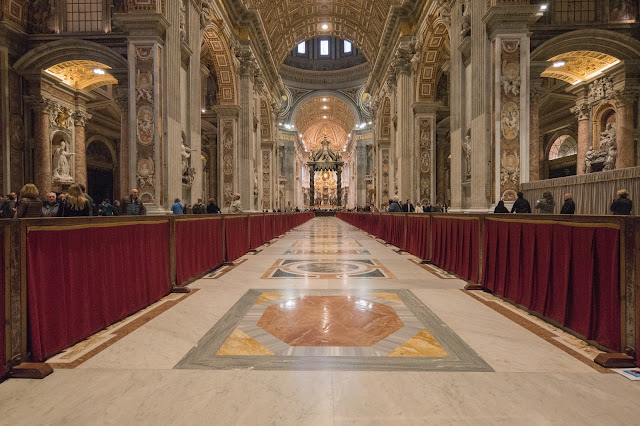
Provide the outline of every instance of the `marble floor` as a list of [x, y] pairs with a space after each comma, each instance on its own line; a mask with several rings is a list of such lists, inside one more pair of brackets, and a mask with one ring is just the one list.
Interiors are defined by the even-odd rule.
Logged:
[[431, 265], [422, 265], [413, 258], [336, 219], [318, 217], [236, 262], [191, 284], [193, 293], [172, 295], [49, 360], [56, 371], [44, 380], [8, 380], [0, 384], [0, 425], [75, 424], [222, 424], [334, 425], [361, 424], [640, 424], [636, 410], [640, 400], [640, 384], [596, 366], [592, 361], [599, 350], [486, 293], [463, 291], [465, 283]]

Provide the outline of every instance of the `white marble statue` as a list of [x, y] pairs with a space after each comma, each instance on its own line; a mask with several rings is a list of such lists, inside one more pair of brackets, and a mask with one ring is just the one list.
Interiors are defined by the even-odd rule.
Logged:
[[190, 162], [189, 160], [191, 156], [192, 149], [186, 146], [183, 139], [181, 146], [182, 168], [182, 172], [184, 176], [188, 171], [190, 166]]
[[471, 136], [467, 135], [464, 140], [463, 143], [463, 147], [465, 156], [466, 164], [465, 163], [466, 177], [470, 179], [471, 173]]
[[67, 146], [65, 141], [61, 141], [60, 145], [54, 152], [54, 162], [53, 179], [56, 181], [72, 181], [72, 178], [70, 174], [70, 166], [69, 159], [76, 154], [67, 151]]

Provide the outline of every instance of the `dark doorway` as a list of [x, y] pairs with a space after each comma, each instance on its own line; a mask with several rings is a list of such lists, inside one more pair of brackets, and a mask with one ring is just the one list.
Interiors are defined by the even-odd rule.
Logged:
[[113, 171], [111, 170], [87, 169], [88, 189], [89, 194], [93, 199], [96, 204], [99, 204], [105, 198], [113, 202]]
[[107, 143], [99, 140], [94, 140], [87, 146], [87, 191], [97, 205], [105, 198], [113, 202], [114, 188], [114, 160], [113, 155]]

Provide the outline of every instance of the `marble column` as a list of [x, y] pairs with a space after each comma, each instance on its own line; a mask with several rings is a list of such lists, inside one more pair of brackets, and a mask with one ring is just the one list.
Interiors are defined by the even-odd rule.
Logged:
[[86, 150], [86, 140], [85, 131], [86, 121], [91, 118], [92, 115], [83, 110], [78, 110], [73, 115], [75, 129], [74, 148], [75, 182], [84, 185], [87, 189], [87, 173]]
[[530, 111], [529, 134], [529, 177], [530, 181], [536, 181], [541, 179], [542, 148], [540, 142], [539, 119], [539, 110], [541, 102], [544, 99], [545, 91], [542, 87], [542, 80], [539, 76], [544, 70], [548, 66], [546, 62], [541, 65], [532, 63], [530, 69], [531, 76], [530, 95]]
[[634, 111], [633, 106], [635, 98], [632, 91], [626, 93], [621, 93], [617, 98], [615, 102], [616, 110], [616, 128], [617, 150], [616, 169], [635, 167], [634, 115]]
[[350, 173], [355, 176], [355, 186], [356, 184], [355, 193], [356, 197], [355, 202], [355, 206], [364, 207], [366, 200], [366, 182], [365, 178], [366, 172], [366, 147], [363, 141], [357, 141], [357, 145], [355, 151], [355, 169], [351, 168]]
[[243, 204], [246, 210], [250, 210], [253, 203], [253, 178], [254, 164], [252, 151], [254, 135], [253, 128], [254, 104], [253, 100], [254, 92], [254, 76], [258, 69], [257, 63], [249, 46], [245, 44], [236, 55], [239, 61], [239, 88], [238, 97], [240, 109], [238, 124], [238, 138], [235, 153], [235, 162], [234, 185], [238, 188], [237, 191], [246, 200]]
[[41, 194], [45, 194], [51, 191], [52, 181], [52, 159], [51, 144], [49, 140], [49, 116], [53, 103], [49, 100], [45, 98], [34, 96], [27, 100], [33, 110], [34, 124], [34, 183]]
[[129, 103], [126, 86], [120, 86], [116, 89], [117, 93], [115, 100], [120, 110], [121, 119], [120, 134], [120, 139], [118, 155], [118, 173], [119, 181], [118, 192], [114, 198], [121, 198], [129, 194], [132, 186], [137, 186], [136, 182], [130, 182], [129, 177], [131, 167], [130, 160], [129, 133]]
[[591, 110], [586, 103], [580, 103], [570, 110], [575, 114], [578, 121], [578, 137], [577, 144], [578, 142], [577, 159], [577, 174], [581, 175], [585, 173], [585, 165], [586, 153], [592, 146], [590, 138], [590, 120]]
[[399, 47], [395, 54], [392, 64], [397, 77], [396, 96], [396, 104], [397, 130], [395, 142], [396, 146], [398, 186], [398, 194], [404, 202], [408, 197], [415, 201], [417, 194], [417, 185], [414, 177], [415, 163], [415, 148], [413, 142], [413, 116], [412, 105], [413, 97], [412, 60], [415, 54], [415, 48], [408, 39], [401, 40]]
[[218, 123], [217, 125], [218, 133], [217, 139], [218, 143], [218, 162], [219, 166], [218, 175], [218, 194], [217, 199], [221, 208], [229, 206], [232, 200], [233, 193], [238, 191], [236, 186], [234, 186], [236, 170], [235, 166], [235, 148], [237, 144], [238, 132], [238, 118], [240, 110], [239, 106], [233, 105], [217, 105], [212, 108], [217, 113]]
[[416, 182], [418, 182], [416, 202], [429, 201], [435, 204], [436, 190], [436, 114], [438, 104], [434, 102], [421, 102], [413, 105], [415, 116], [414, 132], [415, 146], [415, 155], [416, 172], [414, 178]]

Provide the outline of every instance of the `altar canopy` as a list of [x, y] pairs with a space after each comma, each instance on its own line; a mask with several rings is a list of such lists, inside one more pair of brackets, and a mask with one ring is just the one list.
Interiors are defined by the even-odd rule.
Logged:
[[[310, 207], [312, 208], [316, 205], [315, 194], [316, 179], [315, 172], [323, 172], [322, 179], [329, 181], [335, 177], [336, 185], [335, 194], [330, 193], [328, 187], [322, 190], [327, 189], [326, 200], [329, 204], [339, 207], [342, 205], [342, 168], [344, 164], [340, 152], [334, 152], [330, 147], [331, 143], [325, 134], [320, 150], [310, 153], [310, 160], [307, 164], [309, 169], [310, 189]], [[320, 194], [324, 199], [325, 195], [324, 192]]]

